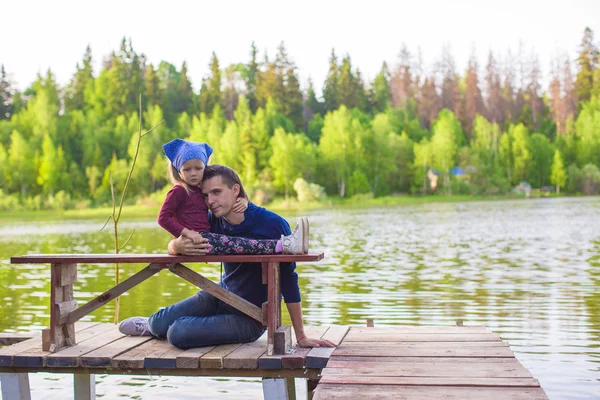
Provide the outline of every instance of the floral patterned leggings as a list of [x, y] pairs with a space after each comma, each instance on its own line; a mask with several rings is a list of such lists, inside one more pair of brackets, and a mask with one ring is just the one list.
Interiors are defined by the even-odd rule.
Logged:
[[201, 235], [208, 240], [208, 244], [212, 247], [206, 254], [213, 255], [234, 255], [238, 254], [261, 255], [276, 254], [276, 249], [277, 239], [252, 239], [240, 237], [234, 237], [206, 232], [202, 232]]

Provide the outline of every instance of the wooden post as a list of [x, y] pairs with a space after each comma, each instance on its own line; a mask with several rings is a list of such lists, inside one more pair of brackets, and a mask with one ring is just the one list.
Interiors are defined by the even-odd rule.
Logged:
[[0, 373], [0, 378], [2, 398], [4, 400], [30, 400], [31, 398], [29, 381], [27, 373]]
[[295, 400], [296, 398], [295, 393], [294, 378], [289, 379], [287, 378], [263, 378], [262, 382], [264, 399], [267, 400]]
[[367, 327], [374, 327], [374, 319], [367, 319], [366, 324]]
[[66, 346], [73, 346], [76, 344], [74, 324], [66, 322], [70, 313], [77, 308], [77, 303], [73, 297], [73, 284], [77, 279], [77, 264], [71, 263], [59, 263], [51, 265], [51, 285], [50, 308], [50, 338], [49, 347], [45, 347], [49, 343], [43, 343], [43, 350], [48, 351], [55, 352]]
[[274, 355], [274, 342], [275, 332], [280, 325], [281, 315], [281, 307], [280, 300], [281, 302], [280, 273], [279, 262], [269, 262], [267, 267], [268, 273], [268, 293], [267, 338], [267, 355]]
[[96, 398], [95, 387], [95, 374], [74, 374], [74, 400], [91, 400]]
[[312, 400], [314, 396], [314, 392], [318, 384], [319, 380], [320, 379], [311, 379], [309, 377], [306, 381], [307, 387], [307, 400]]

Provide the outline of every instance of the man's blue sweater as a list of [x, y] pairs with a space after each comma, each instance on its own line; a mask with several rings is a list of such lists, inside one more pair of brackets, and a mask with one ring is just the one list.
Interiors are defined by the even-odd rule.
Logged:
[[[224, 218], [216, 218], [209, 212], [209, 221], [212, 233], [223, 234], [229, 236], [244, 237], [254, 239], [280, 239], [281, 235], [291, 235], [290, 225], [282, 217], [250, 202], [244, 214], [245, 221], [236, 225], [228, 223]], [[267, 285], [262, 285], [262, 271], [260, 263], [224, 263], [225, 272], [220, 285], [259, 307], [267, 300]], [[295, 271], [295, 263], [280, 263], [281, 290], [286, 303], [296, 303], [301, 301], [297, 275]]]

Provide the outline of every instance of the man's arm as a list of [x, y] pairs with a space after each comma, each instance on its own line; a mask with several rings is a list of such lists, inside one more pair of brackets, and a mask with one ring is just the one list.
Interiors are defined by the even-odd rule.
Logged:
[[307, 337], [304, 331], [304, 329], [301, 303], [286, 303], [286, 304], [292, 323], [296, 336], [299, 347], [336, 347], [336, 345], [328, 340], [324, 339], [316, 339]]
[[179, 237], [170, 241], [168, 245], [168, 254], [173, 255], [205, 255], [209, 247], [208, 240], [205, 238], [201, 238], [201, 242], [198, 244], [194, 244], [192, 240], [183, 236], [179, 236]]

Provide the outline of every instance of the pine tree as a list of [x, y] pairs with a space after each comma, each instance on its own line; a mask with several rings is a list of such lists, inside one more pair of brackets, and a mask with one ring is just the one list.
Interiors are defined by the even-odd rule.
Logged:
[[251, 58], [249, 63], [246, 66], [245, 80], [246, 86], [246, 96], [251, 111], [254, 113], [258, 107], [256, 95], [257, 78], [259, 71], [259, 65], [257, 61], [258, 50], [253, 40], [251, 45], [251, 49], [250, 54]]
[[599, 52], [594, 43], [594, 35], [592, 30], [586, 26], [580, 47], [580, 53], [577, 59], [578, 72], [576, 77], [574, 90], [579, 103], [579, 107], [581, 108], [582, 103], [590, 99], [592, 89], [594, 85], [593, 79], [593, 75], [598, 63], [598, 58]]
[[210, 71], [210, 75], [203, 83], [200, 94], [201, 98], [201, 111], [207, 114], [211, 114], [216, 105], [221, 103], [222, 97], [221, 85], [222, 85], [221, 73], [217, 56], [214, 51], [209, 65]]
[[384, 61], [382, 65], [380, 72], [375, 78], [371, 86], [371, 98], [373, 113], [379, 113], [385, 111], [390, 106], [391, 100], [390, 77], [387, 65]]
[[65, 106], [66, 110], [84, 109], [85, 105], [85, 92], [89, 82], [93, 80], [92, 57], [91, 47], [88, 45], [82, 61], [82, 65], [76, 64], [76, 72], [67, 88], [65, 99]]
[[173, 107], [173, 111], [178, 114], [190, 110], [193, 104], [193, 91], [191, 83], [189, 80], [188, 75], [187, 63], [184, 61], [182, 65], [177, 87], [177, 91], [176, 102]]
[[474, 52], [469, 61], [468, 69], [466, 75], [465, 106], [465, 129], [470, 138], [471, 137], [473, 122], [476, 116], [485, 114], [484, 104], [480, 88], [479, 89], [478, 70], [478, 66]]
[[486, 114], [486, 118], [490, 121], [502, 125], [504, 119], [501, 82], [496, 60], [493, 55], [492, 51], [490, 51], [488, 57], [488, 62], [486, 68], [486, 94], [485, 101], [487, 113]]
[[329, 69], [323, 90], [323, 96], [326, 112], [337, 110], [341, 104], [341, 98], [339, 84], [340, 72], [334, 48], [332, 49], [329, 64]]
[[421, 97], [418, 107], [419, 111], [419, 116], [421, 121], [421, 125], [427, 128], [431, 127], [438, 114], [441, 109], [440, 99], [435, 88], [434, 79], [427, 77], [424, 81], [420, 91]]

